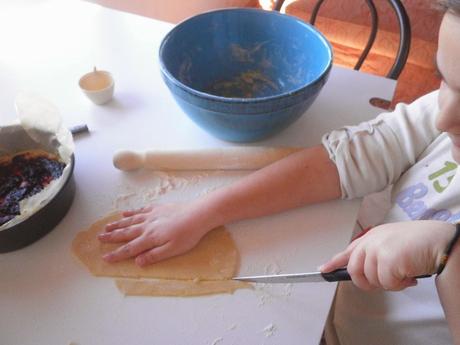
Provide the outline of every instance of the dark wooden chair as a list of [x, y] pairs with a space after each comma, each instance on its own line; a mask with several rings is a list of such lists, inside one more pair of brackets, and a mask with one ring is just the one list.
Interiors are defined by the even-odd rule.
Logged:
[[[411, 30], [410, 21], [404, 6], [400, 0], [387, 0], [393, 9], [399, 25], [399, 46], [392, 66], [386, 76], [386, 77], [397, 80], [403, 69], [407, 61], [410, 49], [411, 41]], [[378, 31], [379, 19], [378, 12], [373, 0], [365, 0], [369, 8], [371, 16], [371, 29], [368, 40], [357, 62], [354, 67], [355, 70], [359, 70], [367, 57], [374, 43]], [[324, 0], [318, 0], [313, 8], [310, 19], [310, 24], [314, 25], [319, 12]], [[277, 0], [275, 3], [274, 10], [280, 11], [285, 0]]]

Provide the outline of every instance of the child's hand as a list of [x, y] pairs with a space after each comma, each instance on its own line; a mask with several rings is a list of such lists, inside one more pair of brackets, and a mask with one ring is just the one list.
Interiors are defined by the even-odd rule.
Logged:
[[204, 222], [205, 217], [201, 217], [198, 212], [194, 211], [191, 204], [157, 204], [133, 211], [123, 212], [123, 218], [119, 221], [107, 225], [104, 233], [99, 235], [99, 241], [106, 243], [126, 243], [102, 258], [108, 262], [115, 262], [134, 257], [137, 265], [144, 266], [174, 256], [185, 253], [194, 247], [205, 233], [211, 230], [213, 226]]
[[455, 226], [444, 222], [423, 220], [421, 221], [414, 221], [384, 224], [374, 228], [361, 237], [355, 240], [343, 251], [334, 256], [330, 261], [320, 267], [321, 272], [328, 272], [338, 268], [346, 266], [354, 284], [365, 291], [379, 288], [396, 291], [418, 284], [414, 276], [435, 273], [439, 265], [442, 254], [455, 232]]

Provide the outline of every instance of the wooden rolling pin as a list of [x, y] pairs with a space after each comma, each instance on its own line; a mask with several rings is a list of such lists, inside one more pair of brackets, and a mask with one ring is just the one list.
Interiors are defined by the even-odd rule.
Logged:
[[302, 149], [289, 147], [280, 148], [260, 147], [229, 147], [227, 148], [221, 148], [197, 150], [177, 150], [173, 151], [151, 150], [143, 152], [139, 152], [124, 150], [116, 152], [113, 157], [113, 163], [116, 168], [125, 171], [134, 171], [142, 168], [152, 170], [187, 170], [191, 171], [198, 170], [257, 170]]

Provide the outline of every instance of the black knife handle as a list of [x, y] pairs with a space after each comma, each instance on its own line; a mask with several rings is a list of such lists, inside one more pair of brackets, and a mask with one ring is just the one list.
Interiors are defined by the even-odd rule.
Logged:
[[341, 268], [327, 273], [322, 273], [323, 278], [327, 281], [330, 282], [343, 281], [347, 281], [351, 280], [351, 278], [346, 268]]
[[[351, 278], [346, 268], [342, 268], [326, 273], [322, 273], [323, 278], [327, 281], [330, 282], [343, 281], [347, 281], [351, 280]], [[428, 275], [422, 275], [414, 277], [417, 279], [423, 278], [427, 278], [433, 276], [430, 274], [426, 274]]]

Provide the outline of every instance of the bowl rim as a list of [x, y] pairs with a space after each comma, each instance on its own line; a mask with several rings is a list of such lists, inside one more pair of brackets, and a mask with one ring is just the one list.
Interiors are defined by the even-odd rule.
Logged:
[[[201, 13], [187, 18], [175, 25], [175, 27], [168, 32], [162, 40], [158, 52], [161, 73], [167, 77], [169, 81], [186, 92], [208, 100], [224, 103], [250, 104], [271, 101], [283, 98], [287, 96], [292, 96], [300, 93], [309, 86], [317, 83], [331, 70], [333, 63], [333, 50], [331, 44], [324, 35], [315, 27], [309, 23], [305, 22], [294, 16], [276, 11], [271, 11], [255, 8], [221, 8], [223, 9], [212, 10]], [[323, 43], [329, 53], [329, 61], [321, 73], [307, 84], [293, 90], [281, 93], [278, 95], [251, 98], [229, 97], [218, 96], [191, 88], [180, 81], [169, 72], [164, 63], [162, 57], [165, 45], [168, 40], [181, 26], [198, 17], [211, 15], [220, 12], [255, 12], [264, 13], [264, 15], [271, 15], [287, 17], [306, 27], [309, 30], [315, 32]]]

